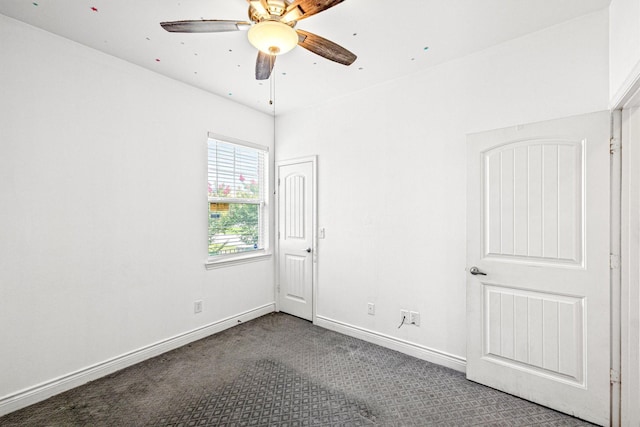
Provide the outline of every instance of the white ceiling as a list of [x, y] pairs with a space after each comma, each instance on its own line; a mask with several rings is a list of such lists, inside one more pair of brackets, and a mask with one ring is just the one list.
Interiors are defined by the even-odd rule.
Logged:
[[[274, 70], [276, 114], [311, 105], [390, 80], [396, 79], [491, 46], [607, 7], [610, 0], [347, 0], [329, 10], [299, 22], [297, 27], [318, 34], [343, 46], [359, 56], [351, 67], [333, 63], [299, 47], [277, 59]], [[272, 114], [270, 81], [258, 82], [253, 75], [257, 52], [246, 40], [246, 32], [207, 34], [188, 34], [168, 33], [159, 26], [159, 22], [192, 19], [226, 19], [247, 21], [247, 0], [1, 0], [0, 13], [112, 55], [164, 75]]]

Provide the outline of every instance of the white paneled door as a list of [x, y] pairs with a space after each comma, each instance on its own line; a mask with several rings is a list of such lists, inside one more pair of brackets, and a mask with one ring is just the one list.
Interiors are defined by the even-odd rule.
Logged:
[[467, 375], [469, 379], [599, 424], [609, 425], [610, 386], [609, 187], [609, 112], [602, 112], [469, 135], [468, 140], [468, 173], [467, 324]]
[[313, 320], [313, 264], [315, 247], [314, 242], [315, 204], [315, 158], [308, 158], [299, 160], [278, 162], [278, 216], [279, 220], [278, 231], [278, 306], [279, 310], [307, 320]]

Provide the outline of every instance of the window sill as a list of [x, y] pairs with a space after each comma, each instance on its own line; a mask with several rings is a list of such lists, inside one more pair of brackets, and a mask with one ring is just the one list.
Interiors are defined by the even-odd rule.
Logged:
[[236, 265], [267, 260], [272, 257], [272, 253], [255, 253], [257, 254], [246, 255], [234, 257], [226, 257], [219, 259], [211, 260], [211, 259], [205, 262], [205, 268], [209, 270], [231, 266]]

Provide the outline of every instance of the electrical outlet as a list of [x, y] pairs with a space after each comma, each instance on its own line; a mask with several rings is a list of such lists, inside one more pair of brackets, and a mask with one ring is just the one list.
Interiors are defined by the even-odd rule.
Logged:
[[408, 324], [410, 323], [409, 318], [409, 311], [407, 310], [401, 309], [400, 312], [400, 319], [402, 323], [400, 324]]
[[199, 300], [194, 302], [194, 313], [201, 313], [203, 309], [203, 301], [201, 300]]
[[420, 313], [418, 312], [411, 311], [410, 313], [409, 320], [410, 324], [412, 324], [416, 326], [420, 326]]
[[368, 303], [368, 314], [371, 315], [375, 315], [375, 304], [373, 303]]

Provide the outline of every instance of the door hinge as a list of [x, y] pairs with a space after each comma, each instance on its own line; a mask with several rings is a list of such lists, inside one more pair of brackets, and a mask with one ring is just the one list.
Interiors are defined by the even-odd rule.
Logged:
[[280, 186], [281, 182], [280, 178], [278, 178], [278, 186]]
[[615, 254], [610, 254], [610, 269], [616, 269], [620, 268], [620, 256]]
[[276, 288], [277, 293], [280, 293], [280, 285], [278, 284]]
[[612, 155], [619, 152], [621, 148], [620, 140], [618, 138], [612, 137], [614, 138], [610, 138], [610, 154]]
[[620, 383], [620, 375], [619, 371], [612, 369], [610, 369], [610, 380], [611, 384]]

